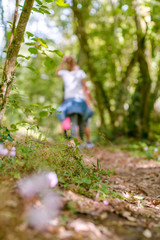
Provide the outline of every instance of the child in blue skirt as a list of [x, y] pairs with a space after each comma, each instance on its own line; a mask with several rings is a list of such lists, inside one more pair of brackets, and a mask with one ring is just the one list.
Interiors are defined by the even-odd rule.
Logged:
[[61, 112], [57, 114], [60, 121], [63, 122], [66, 118], [68, 116], [70, 117], [71, 123], [71, 136], [74, 137], [78, 137], [77, 130], [77, 125], [79, 128], [79, 135], [81, 138], [81, 140], [83, 140], [84, 130], [84, 123], [92, 116], [94, 112], [93, 111], [89, 106], [90, 105], [89, 101], [89, 97], [87, 91], [86, 82], [85, 84], [86, 75], [84, 71], [80, 69], [75, 69], [76, 63], [76, 62], [72, 57], [68, 56], [69, 57], [64, 57], [62, 62], [58, 68], [57, 72], [57, 76], [61, 77], [64, 83], [64, 101], [57, 110]]

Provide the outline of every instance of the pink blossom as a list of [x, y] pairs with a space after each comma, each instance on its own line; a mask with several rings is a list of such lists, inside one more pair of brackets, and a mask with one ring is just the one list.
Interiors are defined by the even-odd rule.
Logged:
[[5, 156], [8, 154], [8, 149], [4, 148], [2, 148], [4, 149], [0, 148], [0, 155]]
[[12, 146], [11, 151], [16, 151], [16, 149], [17, 148], [13, 147]]
[[104, 205], [108, 206], [109, 204], [109, 202], [105, 200], [103, 201]]
[[21, 196], [26, 198], [39, 197], [41, 200], [42, 206], [35, 205], [31, 206], [28, 210], [27, 219], [29, 226], [31, 226], [39, 230], [45, 230], [52, 220], [56, 218], [62, 205], [62, 200], [59, 195], [54, 192], [54, 191], [49, 188], [53, 187], [57, 184], [58, 180], [56, 173], [52, 172], [46, 173], [48, 172], [43, 172], [36, 174], [32, 174], [32, 175], [22, 179], [18, 182], [18, 189]]
[[58, 179], [56, 173], [52, 172], [50, 172], [47, 174], [47, 178], [49, 181], [49, 185], [51, 188], [55, 187], [58, 182]]
[[4, 149], [4, 147], [3, 143], [0, 143], [0, 149]]
[[48, 188], [48, 181], [46, 177], [46, 175], [43, 171], [43, 173], [34, 174], [28, 177], [24, 178], [20, 180], [18, 186], [19, 192], [22, 197], [31, 198], [33, 197], [37, 194]]
[[11, 151], [9, 155], [11, 157], [15, 157], [16, 156], [16, 152], [15, 151]]

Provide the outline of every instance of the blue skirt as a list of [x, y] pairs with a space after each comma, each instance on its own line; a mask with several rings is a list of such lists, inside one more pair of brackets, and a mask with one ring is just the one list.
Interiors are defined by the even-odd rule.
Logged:
[[93, 110], [90, 108], [89, 108], [84, 99], [78, 98], [68, 98], [61, 104], [57, 110], [60, 112], [56, 114], [61, 122], [65, 120], [67, 116], [68, 116], [72, 114], [81, 114], [83, 116], [83, 120], [86, 121], [94, 114]]

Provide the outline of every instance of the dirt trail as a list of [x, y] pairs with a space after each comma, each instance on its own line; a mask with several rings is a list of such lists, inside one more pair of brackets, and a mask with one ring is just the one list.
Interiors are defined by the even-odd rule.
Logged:
[[146, 239], [156, 240], [160, 240], [160, 179], [159, 174], [160, 170], [160, 166], [156, 161], [132, 157], [129, 153], [119, 150], [112, 152], [103, 147], [93, 148], [91, 152], [95, 157], [85, 157], [87, 162], [96, 162], [98, 158], [101, 166], [101, 167], [105, 169], [111, 168], [115, 171], [114, 175], [110, 177], [110, 183], [113, 184], [113, 190], [122, 194], [125, 198], [121, 200], [117, 198], [113, 199], [107, 198], [105, 203], [102, 201], [95, 201], [73, 193], [72, 191], [65, 193], [65, 201], [73, 201], [76, 203], [72, 208], [76, 211], [69, 211], [68, 209], [64, 208], [59, 219], [54, 224], [55, 227], [44, 233], [29, 228], [24, 220], [24, 207], [23, 202], [18, 195], [15, 186], [16, 181], [12, 177], [0, 178], [1, 183], [0, 186], [0, 240], [25, 240], [29, 239], [38, 240], [48, 239], [83, 240], [99, 240], [148, 240]]
[[[123, 201], [115, 199], [110, 200], [110, 204], [113, 208], [113, 211], [116, 216], [116, 223], [113, 221], [114, 229], [115, 233], [123, 239], [131, 239], [135, 240], [148, 239], [156, 240], [160, 239], [160, 172], [160, 165], [157, 161], [149, 160], [145, 159], [145, 157], [137, 158], [133, 157], [128, 153], [124, 151], [118, 150], [111, 152], [104, 148], [93, 149], [92, 153], [95, 157], [91, 159], [95, 163], [97, 159], [100, 161], [101, 167], [105, 169], [110, 168], [114, 169], [115, 173], [110, 179], [110, 183], [113, 184], [113, 190], [123, 194], [125, 196], [125, 200]], [[112, 220], [109, 219], [107, 226], [112, 224]]]

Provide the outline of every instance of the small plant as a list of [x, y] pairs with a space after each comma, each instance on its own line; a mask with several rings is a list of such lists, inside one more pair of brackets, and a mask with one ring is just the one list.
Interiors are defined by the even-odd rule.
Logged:
[[3, 143], [4, 141], [8, 141], [12, 142], [14, 140], [11, 136], [10, 130], [6, 127], [4, 126], [0, 126], [0, 143]]
[[126, 150], [132, 152], [133, 156], [137, 157], [141, 157], [145, 156], [148, 159], [153, 159], [158, 160], [159, 151], [158, 146], [155, 146], [155, 144], [150, 145], [145, 142], [143, 142], [139, 141], [141, 142], [131, 143], [129, 145], [121, 147], [122, 150]]
[[99, 196], [102, 200], [113, 192], [109, 188], [108, 179], [111, 172], [110, 170], [105, 171], [105, 170], [100, 168], [99, 162], [95, 165], [89, 166], [84, 162], [82, 154], [78, 147], [69, 146], [63, 143], [50, 144], [43, 142], [38, 142], [33, 139], [28, 138], [24, 140], [16, 143], [17, 154], [16, 154], [14, 163], [12, 165], [10, 160], [5, 159], [2, 163], [0, 167], [2, 173], [8, 173], [8, 169], [10, 170], [9, 173], [14, 177], [19, 178], [22, 176], [32, 172], [37, 171], [37, 169], [46, 171], [50, 170], [56, 172], [59, 180], [59, 186], [61, 189], [70, 190], [77, 193], [85, 195], [87, 197], [95, 198], [97, 192], [100, 192]]

